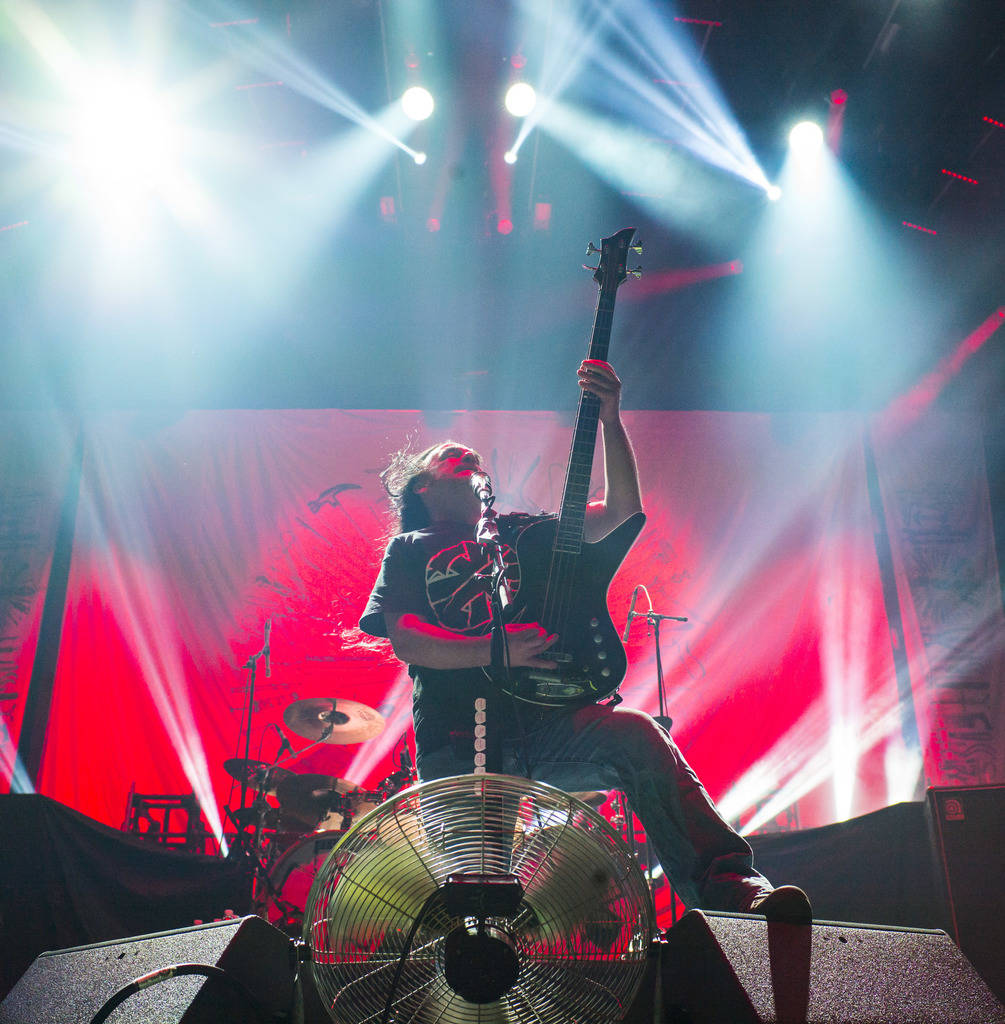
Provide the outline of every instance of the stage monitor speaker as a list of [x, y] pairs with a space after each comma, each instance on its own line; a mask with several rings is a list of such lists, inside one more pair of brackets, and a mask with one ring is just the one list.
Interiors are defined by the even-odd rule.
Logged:
[[826, 922], [809, 925], [770, 923], [752, 916], [691, 911], [669, 930], [664, 954], [662, 995], [666, 1024], [899, 1024], [1005, 1024], [1005, 1009], [944, 932]]
[[[184, 929], [134, 937], [40, 954], [0, 1004], [0, 1024], [88, 1024], [123, 990], [140, 978], [165, 972], [164, 978], [127, 996], [108, 1016], [109, 1024], [250, 1024], [290, 1012], [293, 1005], [294, 953], [291, 939], [259, 917], [250, 916]], [[209, 968], [210, 977], [193, 974], [166, 975], [166, 967], [190, 963]]]
[[1005, 785], [973, 787], [933, 787], [927, 791], [929, 819], [938, 861], [938, 873], [943, 882], [947, 908], [947, 929], [999, 998], [1005, 1001]]

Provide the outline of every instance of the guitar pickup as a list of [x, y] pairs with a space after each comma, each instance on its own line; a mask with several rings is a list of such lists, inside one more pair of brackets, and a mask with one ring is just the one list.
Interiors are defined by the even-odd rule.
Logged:
[[548, 676], [542, 674], [531, 672], [528, 677], [536, 684], [535, 689], [536, 696], [540, 699], [556, 698], [569, 699], [574, 699], [586, 693], [584, 687], [552, 675]]

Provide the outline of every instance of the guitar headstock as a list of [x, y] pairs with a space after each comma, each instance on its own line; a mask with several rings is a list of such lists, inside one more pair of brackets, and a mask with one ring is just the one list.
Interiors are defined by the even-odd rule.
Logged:
[[603, 239], [599, 249], [590, 242], [587, 249], [587, 255], [600, 254], [599, 266], [586, 268], [594, 270], [594, 279], [600, 286], [602, 291], [614, 291], [624, 282], [629, 275], [637, 277], [641, 276], [641, 268], [627, 269], [628, 252], [640, 254], [642, 250], [641, 244], [632, 242], [636, 228], [627, 227]]

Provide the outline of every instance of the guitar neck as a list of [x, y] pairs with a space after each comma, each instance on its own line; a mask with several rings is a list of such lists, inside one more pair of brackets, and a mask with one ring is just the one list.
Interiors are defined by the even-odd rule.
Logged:
[[[580, 397], [554, 548], [559, 553], [578, 554], [582, 547], [586, 514], [599, 419], [600, 400], [594, 394], [584, 391]], [[635, 229], [624, 229], [611, 239], [619, 244], [611, 247], [616, 251], [617, 265], [604, 275], [599, 291], [588, 355], [588, 359], [607, 361], [618, 284], [624, 279], [628, 248]]]

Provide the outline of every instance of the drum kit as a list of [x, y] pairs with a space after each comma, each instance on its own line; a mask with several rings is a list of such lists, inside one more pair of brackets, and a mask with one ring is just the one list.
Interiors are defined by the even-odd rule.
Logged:
[[253, 904], [256, 912], [287, 933], [298, 936], [312, 879], [331, 850], [356, 820], [416, 780], [405, 745], [400, 762], [401, 768], [382, 780], [374, 790], [367, 790], [347, 779], [316, 773], [298, 773], [285, 766], [319, 744], [356, 744], [376, 738], [386, 725], [379, 712], [359, 702], [341, 698], [312, 698], [295, 701], [284, 710], [283, 721], [293, 733], [312, 742], [280, 764], [236, 757], [223, 762], [226, 773], [256, 795], [249, 806], [227, 811], [238, 829], [238, 848], [247, 852], [254, 867]]

